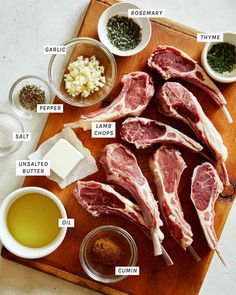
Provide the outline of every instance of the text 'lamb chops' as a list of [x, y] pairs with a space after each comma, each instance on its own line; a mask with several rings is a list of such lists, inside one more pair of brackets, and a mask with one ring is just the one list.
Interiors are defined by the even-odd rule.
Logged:
[[214, 215], [215, 217], [214, 206], [216, 201], [219, 195], [223, 189], [223, 185], [215, 169], [210, 163], [206, 162], [196, 167], [193, 172], [191, 190], [191, 198], [197, 212], [203, 231], [209, 246], [211, 249], [216, 251], [223, 264], [227, 265], [220, 252], [217, 247], [218, 241], [214, 228]]
[[101, 122], [114, 121], [120, 118], [128, 116], [139, 116], [144, 110], [147, 106], [150, 100], [154, 94], [154, 88], [152, 79], [150, 75], [144, 72], [139, 71], [127, 74], [122, 77], [123, 87], [119, 95], [114, 99], [110, 105], [106, 107], [93, 112], [86, 115], [82, 115], [79, 121], [71, 123], [64, 125], [74, 128], [82, 128], [85, 130], [90, 130], [93, 122]]
[[165, 80], [172, 78], [181, 78], [190, 82], [196, 85], [201, 88], [211, 96], [214, 100], [222, 109], [229, 123], [232, 123], [232, 119], [225, 105], [227, 103], [224, 97], [220, 91], [207, 75], [206, 73], [192, 58], [182, 51], [174, 47], [170, 46], [160, 45], [156, 49], [148, 59], [148, 63], [149, 67], [153, 68], [159, 72]]
[[117, 184], [123, 187], [129, 191], [137, 202], [140, 208], [143, 215], [144, 219], [150, 230], [154, 247], [154, 255], [161, 255], [162, 253], [161, 243], [164, 238], [164, 236], [160, 229], [163, 224], [160, 218], [159, 213], [157, 202], [154, 197], [146, 178], [144, 177], [135, 157], [133, 153], [128, 149], [122, 145], [118, 143], [108, 144], [102, 152], [100, 160], [106, 174], [107, 180]]
[[164, 145], [158, 149], [150, 159], [149, 163], [151, 171], [152, 171], [156, 185], [159, 203], [164, 220], [171, 235], [184, 250], [188, 249], [197, 261], [201, 260], [200, 259], [193, 249], [191, 245], [193, 241], [192, 237], [193, 235], [191, 227], [184, 218], [184, 214], [182, 208], [178, 195], [178, 189], [181, 176], [183, 172], [187, 166], [180, 153], [176, 148], [170, 145]]
[[174, 118], [179, 119], [189, 125], [196, 134], [201, 141], [211, 150], [217, 162], [221, 163], [223, 169], [222, 170], [226, 185], [230, 185], [227, 172], [224, 162], [227, 160], [228, 154], [227, 149], [224, 144], [221, 136], [212, 123], [205, 114], [201, 106], [196, 98], [189, 90], [184, 87], [179, 83], [173, 82], [166, 82], [162, 87], [159, 92], [157, 96], [157, 104], [160, 112], [166, 115]]
[[[83, 208], [87, 210], [92, 216], [97, 217], [103, 214], [112, 214], [127, 218], [129, 220], [140, 226], [142, 230], [147, 231], [149, 230], [144, 220], [140, 210], [139, 206], [135, 204], [131, 201], [120, 194], [114, 189], [109, 185], [94, 181], [77, 181], [76, 187], [73, 192], [74, 195]], [[163, 257], [165, 261], [168, 266], [173, 265], [173, 262], [163, 247], [162, 246]]]
[[122, 139], [126, 141], [135, 145], [137, 149], [143, 149], [153, 145], [157, 143], [166, 143], [173, 144], [189, 149], [193, 152], [199, 152], [204, 148], [200, 144], [186, 135], [174, 128], [170, 126], [160, 122], [153, 120], [145, 118], [139, 117], [133, 118], [128, 118], [122, 123], [122, 127], [120, 133]]

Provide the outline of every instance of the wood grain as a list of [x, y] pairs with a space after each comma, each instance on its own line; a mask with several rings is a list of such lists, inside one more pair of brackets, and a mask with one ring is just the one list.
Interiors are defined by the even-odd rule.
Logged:
[[[194, 37], [198, 36], [197, 35], [200, 31], [190, 27], [186, 26], [168, 18], [164, 18], [150, 18], [152, 22], [162, 24], [162, 25], [177, 31], [185, 33], [187, 35]], [[113, 5], [123, 1], [111, 0], [100, 0], [98, 1], [108, 5]]]
[[[140, 230], [134, 225], [121, 218], [113, 216], [106, 216], [95, 218], [88, 214], [76, 201], [72, 194], [74, 186], [73, 184], [62, 190], [54, 183], [44, 177], [27, 177], [23, 186], [38, 186], [48, 189], [58, 196], [64, 204], [69, 218], [75, 218], [75, 228], [70, 228], [65, 239], [60, 247], [49, 256], [36, 260], [26, 260], [15, 256], [3, 248], [2, 253], [3, 257], [56, 276], [77, 284], [99, 291], [105, 294], [130, 294], [141, 295], [145, 294], [152, 295], [156, 294], [173, 295], [194, 295], [198, 293], [212, 258], [213, 252], [209, 250], [201, 229], [196, 213], [189, 197], [190, 191], [190, 180], [194, 166], [206, 160], [199, 155], [191, 153], [185, 150], [180, 150], [188, 166], [183, 175], [179, 189], [179, 194], [187, 222], [191, 224], [194, 235], [194, 241], [193, 246], [202, 259], [201, 263], [196, 263], [190, 255], [179, 247], [164, 228], [165, 237], [164, 245], [175, 263], [172, 267], [166, 267], [161, 257], [153, 257], [152, 244]], [[81, 268], [79, 260], [79, 251], [82, 240], [88, 232], [96, 227], [105, 224], [118, 225], [127, 230], [134, 238], [138, 247], [139, 255], [137, 264], [140, 268], [141, 273], [139, 277], [132, 276], [118, 283], [104, 286], [89, 279]], [[158, 44], [167, 44], [175, 46], [184, 51], [196, 60], [200, 60], [200, 55], [203, 44], [197, 42], [195, 37], [196, 32], [179, 25], [177, 27], [173, 22], [161, 23], [158, 18], [158, 22], [152, 22], [152, 37], [148, 46], [140, 53], [131, 57], [116, 57], [118, 69], [118, 77], [114, 88], [107, 101], [112, 100], [119, 92], [121, 88], [120, 81], [122, 75], [135, 70], [148, 70], [153, 76], [157, 87], [164, 81], [153, 71], [149, 71], [146, 67], [146, 61], [148, 57]], [[221, 134], [229, 152], [229, 157], [226, 163], [231, 181], [236, 184], [236, 157], [235, 148], [236, 128], [235, 124], [228, 125], [222, 112], [210, 97], [196, 87], [187, 83], [183, 83], [197, 96], [207, 114]], [[94, 106], [85, 108], [77, 108], [64, 104], [64, 114], [50, 114], [40, 140], [39, 144], [62, 130], [63, 124], [74, 121], [79, 119], [81, 114], [87, 113], [102, 107], [103, 103], [99, 103]], [[78, 36], [87, 36], [98, 39], [97, 24], [99, 17], [107, 6], [106, 2], [92, 1], [88, 10]], [[119, 136], [115, 139], [91, 139], [90, 131], [84, 132], [79, 129], [75, 131], [86, 147], [90, 149], [97, 160], [101, 151], [106, 144], [120, 140]], [[220, 236], [227, 217], [232, 204], [232, 199], [224, 200], [219, 199], [215, 208], [216, 212], [215, 225], [217, 235]], [[162, 116], [156, 112], [155, 104], [152, 102], [143, 113], [143, 117], [156, 118], [177, 128], [194, 138], [196, 137], [191, 130], [180, 122]], [[134, 147], [130, 146], [134, 153], [155, 194], [155, 187], [148, 166], [148, 158], [154, 152], [155, 148], [137, 151]], [[234, 99], [236, 95], [236, 83], [227, 85], [219, 85], [228, 102], [228, 107], [235, 122], [236, 120], [236, 110], [234, 106]], [[105, 182], [104, 172], [100, 169], [97, 173], [87, 178]], [[117, 134], [119, 134], [120, 121], [118, 121]], [[57, 97], [54, 103], [62, 103]]]

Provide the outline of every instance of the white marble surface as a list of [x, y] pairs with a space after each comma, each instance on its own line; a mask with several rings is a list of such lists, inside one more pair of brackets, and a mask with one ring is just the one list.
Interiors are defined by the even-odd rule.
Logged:
[[[36, 1], [32, 0], [5, 0], [0, 3], [1, 10], [0, 29], [0, 111], [11, 112], [8, 100], [8, 92], [13, 82], [22, 75], [35, 74], [47, 79], [47, 67], [49, 56], [43, 55], [43, 45], [58, 44], [76, 35], [90, 0], [53, 0], [49, 1], [45, 0]], [[168, 17], [185, 24], [207, 32], [215, 32], [227, 30], [236, 31], [236, 20], [235, 16], [236, 6], [236, 0], [207, 0], [207, 6], [205, 0], [198, 1], [178, 0], [144, 0], [132, 1], [144, 8], [165, 8]], [[0, 258], [0, 295], [27, 294], [42, 294], [46, 295], [59, 294], [96, 294], [96, 293], [53, 277], [8, 261]], [[218, 294], [230, 295], [235, 294], [236, 284], [236, 221], [234, 217], [236, 213], [236, 205], [234, 205], [221, 238], [220, 247], [230, 265], [227, 269], [221, 265], [218, 258], [214, 258], [200, 293], [201, 295]], [[18, 152], [5, 159], [0, 158], [0, 200], [4, 199], [7, 194], [21, 185], [23, 179], [15, 176], [15, 160], [25, 158], [34, 149], [40, 135], [44, 123], [42, 119], [33, 121], [22, 120], [25, 130], [32, 132], [32, 143], [24, 143]]]

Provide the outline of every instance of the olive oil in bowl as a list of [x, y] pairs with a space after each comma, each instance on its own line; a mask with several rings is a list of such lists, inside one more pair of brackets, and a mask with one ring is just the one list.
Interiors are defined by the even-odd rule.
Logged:
[[62, 218], [60, 210], [57, 205], [53, 200], [46, 196], [40, 193], [33, 192], [22, 195], [13, 202], [8, 211], [7, 216], [7, 226], [11, 234], [17, 242], [24, 246], [32, 248], [38, 248], [46, 246], [56, 239], [59, 234], [61, 229], [58, 226], [58, 219]]

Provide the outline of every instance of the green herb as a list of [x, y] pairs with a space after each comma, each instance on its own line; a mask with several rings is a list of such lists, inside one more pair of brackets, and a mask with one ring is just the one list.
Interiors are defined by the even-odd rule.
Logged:
[[23, 108], [33, 111], [36, 111], [37, 109], [37, 104], [44, 104], [46, 101], [45, 92], [37, 86], [35, 85], [26, 85], [20, 90], [19, 97], [19, 101]]
[[219, 73], [230, 72], [234, 70], [236, 62], [236, 49], [235, 45], [228, 43], [224, 42], [222, 43], [214, 44], [209, 51], [207, 55], [207, 60], [212, 69]]
[[127, 17], [117, 15], [112, 17], [108, 20], [107, 27], [108, 33], [108, 37], [111, 43], [120, 50], [125, 51], [125, 50], [129, 50], [134, 48], [140, 43], [141, 39], [141, 29], [137, 23], [136, 23], [131, 19]]

